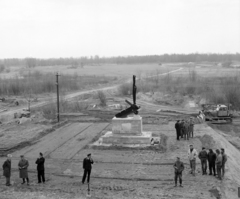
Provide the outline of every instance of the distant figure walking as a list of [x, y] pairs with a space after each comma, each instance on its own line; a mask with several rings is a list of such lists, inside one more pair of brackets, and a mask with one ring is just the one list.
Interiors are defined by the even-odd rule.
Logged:
[[209, 148], [208, 159], [209, 171], [209, 175], [212, 175], [212, 173], [215, 177], [216, 176], [215, 163], [216, 159], [216, 155], [211, 148], [210, 150]]
[[184, 170], [184, 166], [183, 162], [181, 162], [179, 157], [177, 157], [177, 159], [173, 166], [175, 170], [175, 178], [174, 176], [175, 182], [175, 187], [177, 187], [177, 181], [179, 177], [180, 188], [181, 186], [182, 188], [182, 171]]
[[84, 159], [83, 164], [84, 174], [82, 180], [82, 184], [84, 184], [87, 174], [88, 175], [87, 182], [88, 183], [90, 182], [90, 178], [92, 166], [93, 162], [94, 163], [91, 157], [91, 154], [88, 154], [86, 158]]
[[23, 179], [22, 185], [23, 184], [25, 183], [25, 178], [27, 181], [27, 185], [29, 185], [28, 170], [28, 165], [29, 167], [28, 159], [27, 161], [24, 157], [24, 155], [19, 156], [21, 157], [21, 159], [18, 164], [19, 172], [19, 177]]
[[199, 154], [199, 156], [198, 156], [201, 161], [202, 171], [202, 175], [203, 175], [207, 174], [206, 170], [207, 172], [207, 165], [208, 155], [206, 150], [205, 147], [203, 147], [201, 152]]
[[225, 151], [222, 147], [221, 151], [222, 157], [222, 177], [224, 177], [225, 171], [225, 164], [227, 161], [227, 154], [226, 156]]
[[216, 160], [217, 173], [217, 177], [221, 180], [222, 180], [221, 169], [222, 171], [222, 164], [223, 160], [222, 162], [222, 156], [219, 149], [217, 149], [216, 152], [217, 155]]
[[177, 140], [181, 140], [178, 138], [180, 138], [181, 134], [181, 129], [180, 122], [178, 119], [177, 122], [175, 124], [176, 134], [177, 136]]
[[5, 176], [6, 180], [6, 186], [10, 186], [11, 184], [10, 185], [11, 170], [11, 159], [12, 155], [8, 154], [7, 157], [7, 159], [2, 166], [3, 170], [3, 175]]
[[37, 164], [38, 178], [38, 183], [42, 183], [41, 182], [45, 183], [45, 166], [44, 168], [45, 158], [44, 159], [43, 155], [40, 151], [39, 156], [39, 158], [37, 159], [35, 163]]
[[195, 177], [196, 163], [197, 154], [198, 154], [196, 150], [197, 149], [194, 149], [192, 144], [191, 143], [190, 148], [188, 151], [188, 157], [190, 162], [190, 166], [191, 170], [190, 173], [194, 175]]

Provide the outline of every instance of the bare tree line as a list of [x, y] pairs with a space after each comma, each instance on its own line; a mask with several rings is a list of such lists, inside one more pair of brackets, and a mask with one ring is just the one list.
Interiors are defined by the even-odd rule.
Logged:
[[157, 63], [162, 64], [160, 63], [179, 62], [216, 62], [216, 64], [220, 62], [225, 64], [227, 66], [234, 61], [240, 61], [240, 53], [232, 54], [218, 54], [214, 53], [210, 54], [205, 54], [194, 53], [190, 54], [171, 54], [155, 55], [133, 56], [128, 56], [106, 57], [100, 57], [97, 55], [88, 57], [68, 58], [52, 58], [46, 59], [32, 58], [28, 58], [20, 59], [18, 58], [0, 59], [0, 65], [9, 66], [26, 66], [30, 68], [37, 66], [46, 66], [69, 65], [77, 67], [84, 67], [84, 65], [89, 65], [96, 64], [94, 65], [103, 64], [126, 64], [149, 63]]

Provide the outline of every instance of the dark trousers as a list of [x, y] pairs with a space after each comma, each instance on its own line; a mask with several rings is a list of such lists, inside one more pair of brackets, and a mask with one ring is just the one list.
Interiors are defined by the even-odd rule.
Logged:
[[184, 134], [184, 131], [182, 127], [180, 130], [181, 134], [181, 138], [183, 138]]
[[181, 131], [180, 130], [176, 130], [177, 135], [177, 139], [178, 141], [181, 135]]
[[189, 132], [186, 130], [184, 130], [184, 135], [185, 141], [186, 139], [189, 140]]
[[84, 169], [84, 174], [82, 179], [82, 183], [84, 183], [87, 175], [88, 175], [87, 180], [87, 184], [88, 182], [89, 184], [90, 180], [91, 169]]
[[209, 162], [209, 170], [210, 174], [212, 174], [216, 175], [215, 164], [215, 162]]
[[222, 167], [222, 177], [224, 177], [225, 171], [225, 164], [223, 164]]
[[6, 185], [10, 185], [10, 177], [6, 177]]
[[27, 180], [27, 183], [29, 183], [29, 178], [22, 178], [23, 179], [23, 183], [25, 183], [25, 179]]
[[177, 185], [177, 181], [179, 177], [179, 182], [181, 186], [182, 182], [182, 172], [175, 172], [175, 179], [174, 177], [176, 186]]
[[43, 170], [38, 170], [38, 181], [39, 183], [44, 182], [45, 182], [45, 171]]
[[207, 159], [201, 159], [202, 173], [205, 174], [206, 174], [207, 168]]
[[222, 166], [218, 165], [217, 166], [217, 174], [219, 179], [221, 180], [222, 178], [221, 169], [222, 171]]

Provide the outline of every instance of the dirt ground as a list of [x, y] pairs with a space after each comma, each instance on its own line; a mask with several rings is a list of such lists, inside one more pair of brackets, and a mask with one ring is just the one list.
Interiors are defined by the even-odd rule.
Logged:
[[[44, 136], [35, 144], [24, 148], [13, 153], [12, 165], [13, 169], [11, 182], [14, 184], [10, 187], [4, 186], [5, 180], [2, 175], [0, 187], [1, 194], [0, 198], [10, 199], [35, 198], [86, 198], [87, 190], [87, 184], [81, 185], [82, 167], [82, 159], [90, 152], [95, 162], [93, 166], [90, 188], [91, 198], [158, 198], [169, 199], [181, 198], [185, 199], [196, 198], [202, 199], [211, 198], [230, 198], [225, 195], [229, 189], [237, 196], [237, 183], [233, 178], [229, 168], [233, 164], [235, 165], [234, 169], [237, 169], [236, 162], [234, 163], [232, 154], [229, 157], [229, 162], [227, 165], [225, 179], [220, 181], [211, 176], [201, 176], [200, 162], [197, 159], [197, 174], [195, 177], [189, 174], [189, 164], [187, 158], [187, 150], [190, 142], [199, 152], [202, 146], [214, 148], [226, 147], [226, 154], [234, 153], [234, 158], [240, 154], [237, 149], [228, 147], [233, 147], [222, 135], [218, 134], [212, 129], [205, 124], [196, 124], [194, 137], [189, 140], [183, 140], [177, 141], [175, 134], [174, 123], [170, 122], [169, 124], [161, 125], [146, 124], [142, 127], [144, 131], [152, 131], [155, 135], [167, 137], [159, 144], [166, 146], [153, 149], [134, 149], [114, 147], [91, 147], [91, 143], [95, 141], [102, 134], [111, 129], [111, 125], [107, 123], [70, 123]], [[18, 164], [20, 154], [24, 154], [29, 161], [30, 186], [20, 184], [21, 180], [18, 177], [17, 162]], [[183, 188], [179, 187], [175, 188], [173, 180], [173, 163], [178, 155], [185, 164], [185, 169], [183, 173]], [[35, 161], [40, 151], [43, 152], [46, 159], [46, 178], [47, 180], [45, 184], [37, 184], [36, 168]], [[1, 165], [6, 158], [0, 158]]]

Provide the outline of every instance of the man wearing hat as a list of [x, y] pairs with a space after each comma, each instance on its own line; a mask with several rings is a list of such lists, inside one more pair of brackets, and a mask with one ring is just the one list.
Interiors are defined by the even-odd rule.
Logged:
[[24, 157], [24, 155], [21, 155], [20, 157], [21, 159], [18, 164], [19, 170], [19, 177], [22, 178], [23, 181], [22, 184], [26, 183], [25, 182], [25, 178], [27, 181], [27, 185], [29, 185], [28, 170], [28, 165], [29, 167], [28, 159], [27, 161]]
[[6, 186], [10, 186], [11, 184], [10, 185], [11, 170], [11, 159], [12, 155], [8, 154], [7, 157], [7, 159], [2, 166], [3, 170], [3, 174], [6, 178]]
[[44, 158], [42, 153], [40, 151], [39, 156], [39, 158], [37, 159], [35, 163], [37, 164], [38, 178], [38, 183], [42, 183], [41, 182], [45, 183], [45, 176], [44, 172], [45, 168], [44, 169], [45, 158]]
[[88, 184], [90, 181], [90, 177], [92, 166], [93, 162], [94, 163], [91, 157], [91, 154], [88, 154], [86, 158], [83, 160], [83, 164], [84, 174], [82, 180], [82, 184], [84, 184], [87, 174], [88, 175], [87, 182]]

